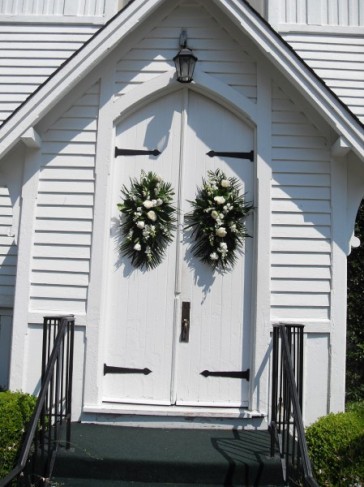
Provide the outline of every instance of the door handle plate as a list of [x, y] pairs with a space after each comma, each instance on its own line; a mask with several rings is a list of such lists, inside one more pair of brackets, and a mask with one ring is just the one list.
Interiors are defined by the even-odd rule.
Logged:
[[182, 302], [181, 324], [181, 327], [180, 342], [187, 343], [189, 342], [190, 322], [190, 302]]

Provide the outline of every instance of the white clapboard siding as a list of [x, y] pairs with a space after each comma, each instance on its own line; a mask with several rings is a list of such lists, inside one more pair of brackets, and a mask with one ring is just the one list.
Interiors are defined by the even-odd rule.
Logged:
[[[90, 38], [99, 27], [95, 25], [37, 24], [8, 23], [1, 25], [0, 34], [0, 124], [23, 102], [66, 60]], [[16, 15], [20, 7], [22, 15], [26, 13], [23, 9], [23, 2], [19, 2], [15, 0], [5, 0], [0, 3], [0, 22], [1, 15], [6, 13]], [[64, 2], [51, 2], [44, 0], [40, 3], [26, 0], [24, 3], [43, 9], [41, 3], [57, 6]], [[81, 4], [85, 7], [88, 2], [82, 1]], [[97, 2], [91, 2], [96, 7]], [[73, 3], [77, 4], [77, 0]]]
[[271, 267], [272, 319], [277, 320], [293, 319], [302, 320], [317, 320], [329, 318], [331, 279], [331, 244], [330, 159], [329, 148], [325, 137], [305, 116], [300, 108], [276, 86], [273, 91], [272, 110], [272, 205], [271, 226], [272, 244]]
[[279, 6], [280, 18], [280, 23], [296, 24], [319, 25], [330, 25], [346, 27], [353, 27], [364, 26], [364, 19], [363, 4], [362, 0], [276, 0], [280, 2]]
[[15, 279], [17, 263], [17, 246], [14, 239], [12, 227], [13, 223], [13, 210], [8, 188], [5, 186], [0, 186], [0, 307], [12, 307], [13, 305], [15, 286]]
[[65, 313], [85, 313], [86, 305], [90, 266], [94, 196], [94, 175], [97, 123], [99, 104], [99, 85], [91, 88], [60, 118], [43, 134], [42, 156], [37, 203], [31, 278], [31, 309], [42, 311], [61, 311]]
[[[334, 92], [351, 110], [363, 123], [364, 121], [364, 27], [363, 30], [363, 36], [336, 33], [331, 35], [327, 33], [317, 34], [306, 33], [298, 34], [283, 33], [285, 39], [297, 52], [302, 58], [325, 82]], [[362, 10], [364, 13], [364, 4], [362, 4]]]
[[[257, 94], [256, 81], [256, 64], [253, 58], [231, 38], [220, 23], [218, 18], [214, 18], [203, 6], [196, 2], [188, 2], [188, 6], [180, 5], [169, 14], [158, 26], [154, 28], [132, 49], [121, 58], [117, 65], [115, 78], [117, 96], [121, 96], [138, 85], [174, 68], [173, 58], [178, 52], [178, 41], [182, 27], [187, 31], [188, 39], [188, 45], [197, 57], [200, 69], [230, 86], [255, 102]], [[194, 11], [191, 16], [191, 7]]]

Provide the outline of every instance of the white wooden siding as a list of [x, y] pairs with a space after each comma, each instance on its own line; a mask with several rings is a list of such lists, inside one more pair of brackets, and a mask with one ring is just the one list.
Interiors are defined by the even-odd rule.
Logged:
[[330, 156], [325, 138], [319, 131], [281, 90], [275, 86], [273, 95], [272, 106], [272, 209], [271, 301], [273, 320], [295, 319], [301, 320], [329, 319], [331, 280], [331, 247]]
[[[96, 31], [99, 27], [90, 25], [64, 25], [0, 24], [0, 124], [4, 121], [14, 110], [68, 58], [88, 40]], [[4, 2], [0, 2], [0, 6], [4, 6]], [[51, 5], [54, 2], [46, 2]]]
[[[290, 24], [326, 25], [345, 26], [351, 27], [364, 26], [364, 12], [362, 0], [276, 0], [275, 4], [269, 0], [269, 3], [273, 4], [272, 8], [279, 10], [280, 14], [280, 22]], [[250, 2], [254, 5], [254, 1]]]
[[37, 204], [31, 279], [31, 311], [61, 311], [65, 313], [84, 313], [86, 309], [90, 264], [94, 194], [94, 175], [97, 122], [99, 102], [99, 84], [93, 87], [57, 121], [43, 135], [42, 158]]
[[8, 187], [6, 186], [1, 186], [0, 189], [0, 307], [12, 307], [13, 305], [15, 286], [15, 281], [17, 261], [17, 246], [13, 234], [13, 209]]
[[198, 64], [200, 69], [230, 86], [255, 102], [256, 98], [256, 64], [246, 51], [231, 38], [217, 19], [197, 2], [188, 2], [188, 6], [179, 6], [175, 9], [153, 29], [132, 49], [117, 63], [116, 74], [116, 88], [117, 96], [121, 96], [134, 87], [158, 75], [174, 68], [173, 58], [179, 50], [178, 41], [182, 27], [187, 31], [188, 39], [188, 45], [198, 58]]
[[[2, 0], [0, 3], [0, 15], [35, 15], [40, 16], [44, 15], [55, 16], [104, 16], [108, 0], [36, 0]], [[112, 2], [116, 4], [116, 0]]]
[[364, 122], [364, 29], [362, 36], [354, 36], [334, 34], [291, 34], [287, 33], [283, 35], [285, 39], [297, 52], [306, 62], [325, 82], [335, 93], [352, 111], [356, 115]]

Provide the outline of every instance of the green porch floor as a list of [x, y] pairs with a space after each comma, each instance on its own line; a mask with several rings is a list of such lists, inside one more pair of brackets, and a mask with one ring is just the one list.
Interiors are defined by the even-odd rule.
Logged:
[[88, 487], [102, 487], [129, 486], [142, 487], [158, 485], [186, 487], [191, 485], [197, 486], [258, 486], [283, 485], [279, 458], [270, 458], [270, 439], [267, 431], [203, 429], [180, 429], [142, 428], [74, 423], [72, 431], [72, 443], [70, 451], [60, 445], [55, 465], [52, 485], [57, 486]]

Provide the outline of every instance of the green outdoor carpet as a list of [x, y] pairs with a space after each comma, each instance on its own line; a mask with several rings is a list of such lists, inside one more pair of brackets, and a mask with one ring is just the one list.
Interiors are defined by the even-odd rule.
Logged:
[[54, 468], [53, 486], [94, 487], [134, 486], [139, 487], [158, 485], [185, 487], [189, 485], [200, 486], [256, 486], [283, 485], [280, 460], [270, 458], [270, 439], [267, 431], [243, 431], [200, 429], [188, 429], [136, 428], [131, 427], [85, 424], [73, 424], [71, 450], [66, 450], [60, 445]]

